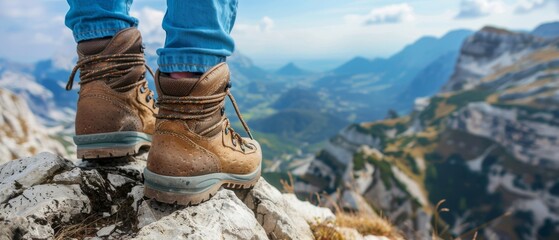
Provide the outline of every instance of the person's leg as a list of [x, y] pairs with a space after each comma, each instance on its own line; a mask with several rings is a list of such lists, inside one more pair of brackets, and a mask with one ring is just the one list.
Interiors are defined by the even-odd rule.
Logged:
[[153, 98], [153, 94], [147, 87], [145, 76], [146, 69], [141, 36], [139, 31], [134, 27], [138, 21], [128, 15], [131, 0], [68, 0], [70, 9], [66, 17], [66, 24], [73, 32], [77, 45], [78, 60], [77, 64], [70, 76], [66, 89], [72, 90], [75, 73], [80, 70], [80, 84], [79, 99], [77, 106], [74, 141], [77, 146], [77, 158], [92, 159], [110, 157], [116, 157], [136, 154], [141, 148], [150, 146], [155, 122], [155, 115], [157, 111]]
[[[162, 202], [188, 205], [197, 204], [208, 199], [215, 194], [221, 186], [234, 189], [245, 189], [254, 186], [260, 177], [262, 154], [260, 146], [257, 141], [253, 139], [247, 126], [243, 120], [230, 92], [230, 72], [225, 60], [233, 51], [234, 44], [230, 34], [236, 15], [237, 0], [212, 0], [200, 1], [168, 0], [169, 7], [163, 25], [167, 33], [167, 40], [164, 48], [158, 50], [160, 71], [157, 72], [155, 80], [158, 92], [160, 111], [157, 117], [156, 128], [144, 175], [145, 183], [144, 191], [146, 196]], [[250, 138], [244, 138], [232, 128], [230, 121], [225, 115], [225, 99], [229, 95], [240, 120]]]
[[237, 0], [207, 0], [203, 1], [181, 0], [167, 0], [168, 9], [163, 21], [163, 27], [166, 32], [166, 37], [165, 46], [157, 51], [159, 58], [158, 62], [160, 71], [165, 73], [184, 72], [205, 72], [217, 64], [225, 61], [226, 57], [230, 56], [234, 50], [234, 42], [230, 34], [236, 18]]
[[118, 32], [126, 28], [137, 26], [138, 20], [128, 15], [133, 0], [67, 0], [70, 8], [66, 15], [65, 22], [66, 26], [72, 30], [76, 42], [87, 40], [113, 36]]

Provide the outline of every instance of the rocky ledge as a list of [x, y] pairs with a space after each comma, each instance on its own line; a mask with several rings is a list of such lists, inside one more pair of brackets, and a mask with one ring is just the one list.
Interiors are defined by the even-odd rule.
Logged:
[[[330, 209], [317, 207], [307, 202], [298, 200], [294, 195], [281, 193], [262, 178], [253, 189], [234, 191], [222, 189], [210, 200], [197, 206], [185, 207], [160, 203], [143, 197], [142, 171], [145, 166], [145, 156], [114, 159], [92, 162], [74, 162], [49, 153], [42, 153], [35, 156], [12, 161], [0, 166], [0, 239], [66, 239], [70, 238], [135, 239], [313, 239], [314, 237], [309, 224], [335, 220], [335, 216]], [[373, 236], [369, 236], [365, 239], [382, 239]]]

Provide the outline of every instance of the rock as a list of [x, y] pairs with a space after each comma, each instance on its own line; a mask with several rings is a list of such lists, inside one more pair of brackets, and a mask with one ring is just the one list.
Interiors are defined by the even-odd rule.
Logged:
[[113, 174], [109, 174], [108, 173], [107, 178], [111, 184], [115, 187], [119, 187], [127, 183], [134, 182], [134, 181], [128, 178], [124, 177], [120, 175]]
[[[334, 214], [328, 209], [317, 207], [307, 202], [298, 200], [294, 194], [282, 194], [262, 178], [253, 189], [233, 191], [222, 189], [211, 199], [197, 206], [187, 207], [171, 205], [144, 198], [142, 172], [146, 156], [119, 158], [87, 162], [88, 161], [74, 163], [52, 154], [43, 153], [33, 157], [11, 161], [0, 166], [0, 191], [2, 199], [0, 205], [0, 239], [50, 239], [54, 238], [75, 239], [225, 239], [314, 239], [308, 223], [335, 219]], [[77, 227], [83, 231], [72, 231]]]
[[53, 178], [53, 182], [61, 184], [80, 184], [82, 180], [81, 178], [82, 172], [79, 168], [75, 168], [70, 171], [67, 171], [60, 174], [54, 176]]
[[327, 221], [335, 221], [335, 216], [331, 210], [327, 208], [318, 207], [310, 203], [305, 201], [301, 201], [293, 194], [283, 194], [283, 197], [286, 203], [286, 205], [291, 207], [290, 211], [291, 210], [295, 210], [290, 214], [297, 214], [301, 216], [306, 222], [311, 223]]
[[247, 193], [238, 190], [238, 195], [243, 201], [254, 213], [258, 221], [263, 227], [266, 232], [271, 239], [312, 239], [313, 236], [307, 221], [299, 212], [289, 204], [278, 190], [271, 186], [262, 178], [255, 186], [254, 188]]
[[81, 214], [89, 213], [91, 209], [89, 198], [86, 197], [78, 185], [67, 185], [46, 184], [42, 185], [37, 185], [27, 189], [21, 194], [12, 198], [8, 201], [0, 206], [0, 219], [8, 219], [16, 217], [31, 217], [34, 219], [46, 220], [51, 222], [56, 221], [68, 222], [74, 216]]
[[24, 189], [45, 181], [49, 176], [62, 169], [68, 169], [72, 164], [68, 161], [49, 153], [42, 153], [34, 157], [25, 158], [18, 161], [11, 161], [3, 165], [0, 169], [0, 203], [4, 202], [11, 197], [24, 191]]
[[54, 236], [54, 231], [51, 227], [38, 224], [31, 220], [27, 218], [20, 217], [16, 217], [11, 219], [0, 222], [0, 239], [45, 239]]
[[142, 228], [135, 239], [267, 239], [266, 233], [262, 227], [256, 220], [251, 210], [240, 201], [231, 190], [221, 190], [210, 200], [197, 206], [190, 207], [179, 210], [152, 223]]
[[116, 225], [113, 224], [102, 228], [98, 231], [97, 231], [96, 235], [99, 237], [105, 237], [110, 235], [114, 230], [116, 226]]
[[[57, 229], [58, 234], [64, 234], [66, 227], [73, 224], [82, 224], [91, 230], [92, 224], [99, 229], [105, 227], [103, 222], [115, 222], [127, 220], [136, 217], [124, 213], [134, 212], [133, 207], [122, 204], [132, 200], [127, 198], [132, 186], [128, 184], [114, 188], [108, 178], [109, 174], [119, 175], [121, 179], [128, 179], [137, 185], [141, 184], [141, 172], [133, 172], [130, 167], [121, 167], [127, 166], [131, 159], [115, 159], [110, 162], [93, 163], [76, 165], [72, 162], [50, 153], [41, 153], [36, 156], [8, 162], [0, 166], [0, 225], [7, 226], [4, 230], [9, 238], [24, 239], [44, 239], [56, 237], [54, 229]], [[130, 220], [121, 227], [129, 230], [133, 224]], [[64, 235], [64, 239], [81, 236]], [[93, 232], [85, 234], [96, 234]], [[135, 176], [137, 180], [132, 180]]]

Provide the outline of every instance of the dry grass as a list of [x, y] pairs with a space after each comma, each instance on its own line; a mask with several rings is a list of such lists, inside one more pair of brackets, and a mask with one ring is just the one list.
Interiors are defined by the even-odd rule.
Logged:
[[390, 239], [403, 239], [397, 228], [392, 225], [388, 220], [381, 217], [375, 216], [370, 215], [358, 212], [359, 213], [352, 213], [338, 212], [336, 215], [336, 225], [342, 227], [352, 228], [357, 230], [361, 234], [365, 236], [367, 235], [384, 236]]
[[332, 239], [333, 240], [344, 240], [345, 238], [343, 234], [338, 229], [342, 227], [345, 228], [351, 228], [357, 230], [361, 235], [365, 236], [370, 235], [387, 237], [389, 239], [404, 239], [398, 231], [390, 222], [383, 218], [377, 216], [373, 216], [360, 213], [356, 213], [336, 212], [336, 221], [326, 221], [318, 223], [311, 223], [310, 225], [315, 239], [320, 240]]
[[435, 208], [434, 217], [435, 221], [435, 226], [433, 226], [433, 236], [432, 234], [433, 240], [441, 239], [439, 237], [438, 227], [439, 219], [440, 218], [439, 213], [443, 212], [447, 212], [451, 211], [447, 208], [441, 208], [442, 204], [447, 200], [443, 199], [436, 204]]
[[292, 176], [291, 172], [288, 172], [289, 180], [287, 181], [283, 179], [280, 179], [280, 182], [282, 186], [284, 194], [285, 193], [295, 193], [294, 182], [293, 176]]
[[444, 117], [448, 115], [456, 110], [456, 106], [452, 105], [453, 104], [448, 104], [445, 102], [441, 102], [437, 108], [436, 109], [435, 115], [435, 119], [438, 119]]
[[344, 240], [344, 238], [342, 234], [337, 230], [335, 225], [331, 222], [322, 222], [320, 223], [314, 224], [310, 224], [311, 230], [316, 240]]
[[[392, 239], [403, 239], [403, 238], [398, 229], [394, 226], [386, 219], [375, 214], [368, 214], [363, 211], [355, 212], [348, 212], [344, 211], [340, 208], [340, 204], [332, 200], [330, 197], [324, 196], [334, 207], [336, 219], [332, 221], [327, 221], [314, 223], [310, 223], [312, 231], [316, 239], [345, 239], [343, 234], [339, 230], [339, 228], [349, 228], [354, 229], [362, 235], [365, 236], [369, 235], [382, 236]], [[338, 189], [338, 196], [341, 194]]]
[[55, 233], [54, 238], [56, 240], [60, 240], [76, 238], [81, 239], [88, 236], [94, 236], [98, 229], [96, 227], [97, 223], [103, 218], [93, 216], [89, 216], [82, 221], [76, 224], [65, 225], [61, 226]]
[[381, 120], [376, 122], [369, 122], [361, 123], [360, 125], [365, 128], [369, 128], [375, 125], [379, 125], [380, 124], [392, 127], [398, 124], [398, 123], [405, 124], [409, 122], [411, 118], [408, 116], [405, 116], [398, 118]]

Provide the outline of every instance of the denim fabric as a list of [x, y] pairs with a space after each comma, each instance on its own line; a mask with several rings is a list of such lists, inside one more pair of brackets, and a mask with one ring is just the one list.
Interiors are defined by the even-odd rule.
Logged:
[[127, 28], [138, 25], [138, 20], [128, 15], [133, 0], [67, 0], [70, 8], [66, 15], [65, 22], [66, 26], [72, 30], [76, 42], [92, 39], [112, 36], [121, 30]]
[[159, 57], [158, 62], [161, 72], [180, 72], [184, 71], [193, 72], [205, 72], [218, 63], [225, 61], [225, 57], [230, 56], [234, 49], [234, 41], [230, 35], [236, 16], [237, 0], [206, 0], [202, 1], [184, 0], [167, 0], [168, 9], [163, 21], [163, 28], [166, 32], [166, 37], [165, 46], [157, 51]]
[[[159, 67], [161, 72], [205, 72], [217, 64], [225, 61], [226, 57], [230, 56], [234, 50], [234, 42], [230, 34], [236, 18], [237, 0], [206, 0], [202, 1], [184, 0], [167, 0], [167, 11], [163, 20], [163, 28], [166, 32], [166, 38], [164, 47], [157, 50]], [[138, 20], [128, 15], [133, 0], [67, 0], [71, 8], [67, 14], [65, 24], [73, 31], [76, 42], [84, 40], [113, 36], [122, 29], [138, 25]]]

